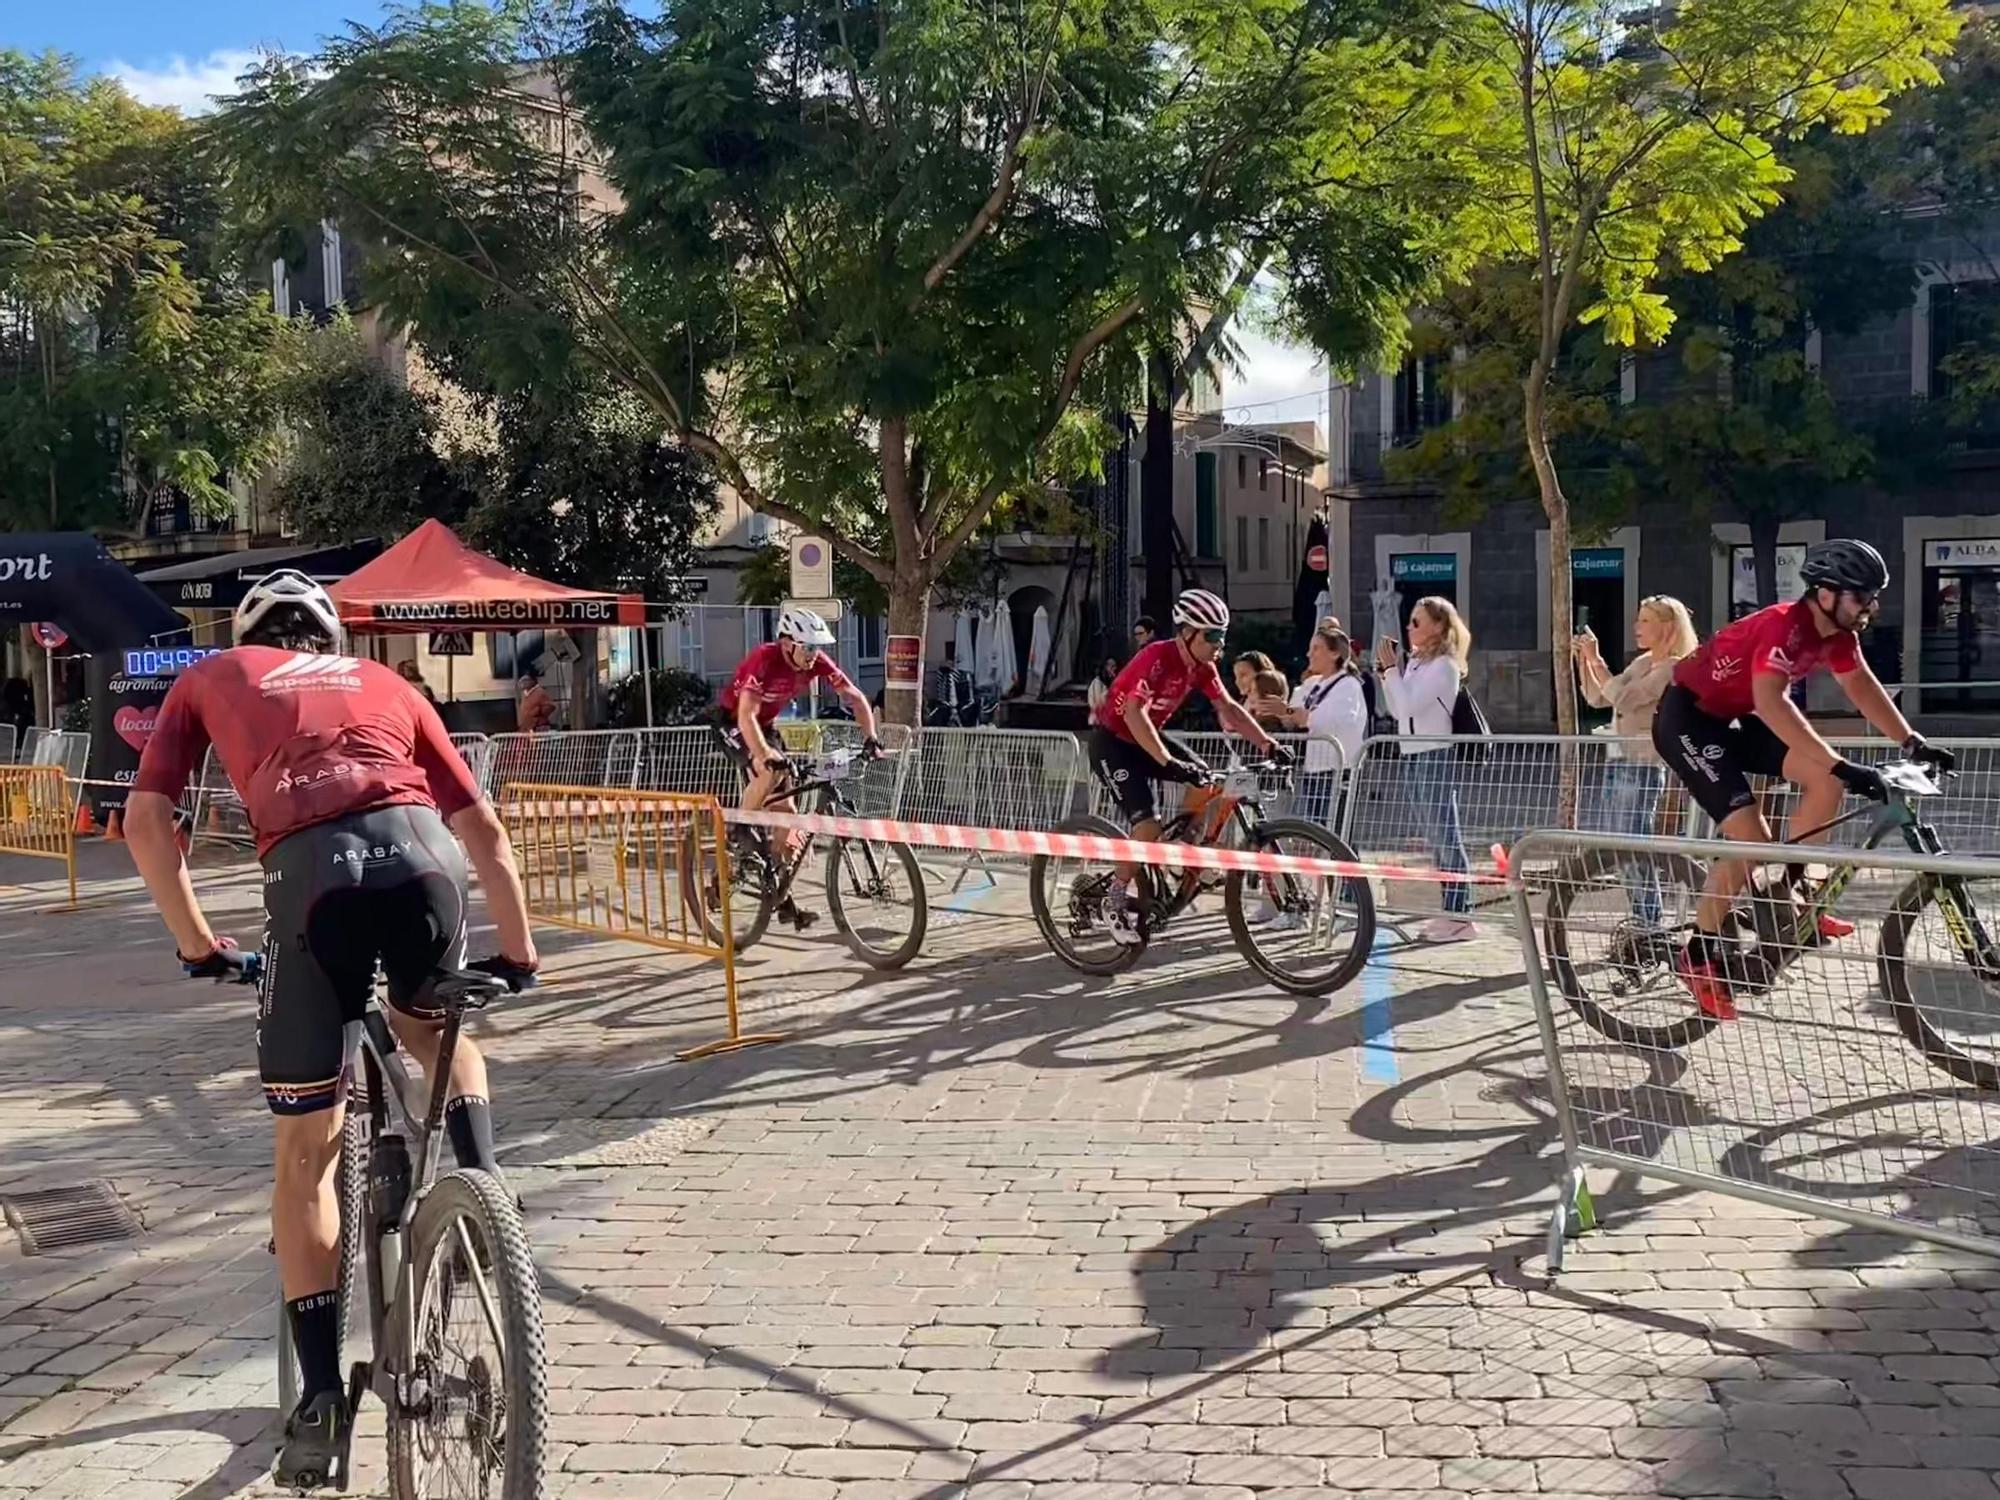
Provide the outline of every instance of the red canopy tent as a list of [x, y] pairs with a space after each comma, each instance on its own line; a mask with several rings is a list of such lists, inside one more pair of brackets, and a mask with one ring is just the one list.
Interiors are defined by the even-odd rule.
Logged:
[[501, 631], [537, 628], [644, 626], [645, 612], [642, 596], [574, 589], [532, 577], [466, 546], [448, 526], [430, 519], [387, 551], [330, 588], [348, 630], [403, 634], [455, 630]]

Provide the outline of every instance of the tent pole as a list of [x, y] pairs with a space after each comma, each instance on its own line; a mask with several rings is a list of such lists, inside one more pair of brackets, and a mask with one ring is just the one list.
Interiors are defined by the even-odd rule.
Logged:
[[650, 643], [650, 624], [642, 613], [642, 624], [639, 630], [643, 688], [647, 728], [652, 729], [654, 725], [653, 685], [651, 679]]

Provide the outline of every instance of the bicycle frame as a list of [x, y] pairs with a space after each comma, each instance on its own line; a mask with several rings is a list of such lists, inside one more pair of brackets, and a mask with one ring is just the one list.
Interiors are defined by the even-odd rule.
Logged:
[[[1254, 767], [1232, 766], [1220, 785], [1218, 795], [1208, 801], [1198, 813], [1182, 810], [1164, 825], [1161, 835], [1162, 842], [1187, 842], [1206, 847], [1215, 843], [1211, 837], [1188, 837], [1202, 826], [1214, 828], [1218, 836], [1225, 825], [1233, 822], [1244, 837], [1246, 847], [1254, 845], [1266, 795]], [[1147, 865], [1141, 872], [1147, 882], [1157, 884], [1163, 893], [1150, 929], [1157, 934], [1191, 905], [1202, 889], [1199, 871], [1184, 871], [1170, 895], [1165, 890], [1169, 876]]]
[[[415, 1269], [405, 1251], [417, 1209], [436, 1181], [443, 1133], [442, 1122], [450, 1091], [451, 1066], [464, 1020], [464, 1004], [447, 1004], [428, 1101], [418, 1115], [417, 1091], [380, 1004], [372, 996], [361, 1020], [347, 1025], [347, 1052], [352, 1076], [366, 1077], [371, 1145], [398, 1126], [412, 1154], [411, 1181], [394, 1231], [396, 1244], [370, 1220], [363, 1234], [370, 1321], [377, 1338], [371, 1362], [357, 1362], [351, 1375], [350, 1410], [364, 1388], [372, 1391], [387, 1404], [405, 1405], [408, 1354], [416, 1345]], [[372, 1209], [374, 1183], [371, 1163], [368, 1207]], [[481, 1286], [482, 1301], [491, 1301]]]

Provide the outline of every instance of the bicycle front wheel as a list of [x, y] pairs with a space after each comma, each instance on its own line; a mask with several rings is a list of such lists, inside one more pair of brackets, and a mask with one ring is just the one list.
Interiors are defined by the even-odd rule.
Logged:
[[[1960, 1081], [1986, 1091], [2000, 1090], [2000, 962], [1964, 880], [1924, 875], [1912, 880], [1899, 895], [1881, 929], [1879, 953], [1881, 980], [1899, 1028], [1932, 1065]], [[1961, 937], [1971, 938], [1976, 956], [1967, 954]]]
[[525, 1232], [513, 1198], [490, 1174], [463, 1168], [441, 1177], [419, 1206], [412, 1227], [415, 1348], [405, 1351], [411, 1397], [407, 1408], [391, 1407], [387, 1422], [391, 1500], [544, 1500], [549, 1418], [540, 1292]]
[[833, 921], [852, 952], [865, 964], [881, 970], [900, 969], [916, 956], [926, 935], [928, 919], [926, 892], [922, 871], [911, 849], [905, 845], [856, 839], [835, 839], [830, 848], [824, 880]]
[[[1146, 945], [1142, 930], [1136, 942], [1121, 945], [1111, 934], [1110, 901], [1120, 879], [1112, 861], [1035, 855], [1030, 867], [1030, 901], [1037, 927], [1053, 952], [1068, 966], [1088, 974], [1103, 976], [1119, 973], [1135, 963]], [[1057, 832], [1123, 840], [1127, 836], [1107, 819], [1084, 816], [1060, 824]]]
[[[727, 851], [729, 870], [729, 905], [734, 951], [741, 953], [764, 935], [775, 909], [767, 842], [746, 831], [731, 834]], [[722, 937], [722, 893], [713, 835], [704, 826], [691, 825], [683, 836], [676, 859], [684, 904], [711, 944], [719, 944]]]
[[[1375, 936], [1376, 917], [1372, 891], [1365, 879], [1257, 873], [1231, 870], [1225, 881], [1224, 902], [1230, 928], [1240, 951], [1260, 974], [1288, 993], [1323, 997], [1350, 983], [1366, 963]], [[1258, 825], [1253, 846], [1255, 852], [1356, 863], [1352, 849], [1324, 827], [1302, 820], [1284, 819]]]

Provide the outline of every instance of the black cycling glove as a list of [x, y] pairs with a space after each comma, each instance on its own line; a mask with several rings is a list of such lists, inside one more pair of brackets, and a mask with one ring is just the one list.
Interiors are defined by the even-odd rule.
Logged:
[[211, 953], [199, 960], [191, 960], [175, 951], [185, 973], [189, 978], [229, 979], [240, 978], [258, 957], [239, 948], [231, 938], [217, 937]]
[[1267, 757], [1272, 764], [1282, 768], [1288, 768], [1296, 763], [1296, 753], [1289, 747], [1281, 743], [1273, 742], [1267, 753]]
[[1196, 762], [1179, 759], [1171, 759], [1161, 764], [1156, 774], [1159, 780], [1192, 785], [1199, 785], [1206, 774], [1206, 767]]
[[1835, 763], [1832, 774], [1851, 791], [1876, 802], [1888, 802], [1889, 789], [1881, 774], [1873, 768], [1844, 760]]
[[883, 758], [886, 753], [878, 738], [870, 736], [864, 739], [861, 749], [864, 758], [871, 761]]
[[1950, 773], [1956, 770], [1958, 756], [1952, 751], [1930, 745], [1921, 734], [1913, 733], [1902, 745], [1903, 753], [1916, 763], [1931, 766], [1941, 773]]
[[496, 955], [473, 961], [465, 966], [470, 970], [489, 974], [504, 981], [514, 994], [534, 987], [537, 982], [537, 971], [517, 964], [503, 955]]

